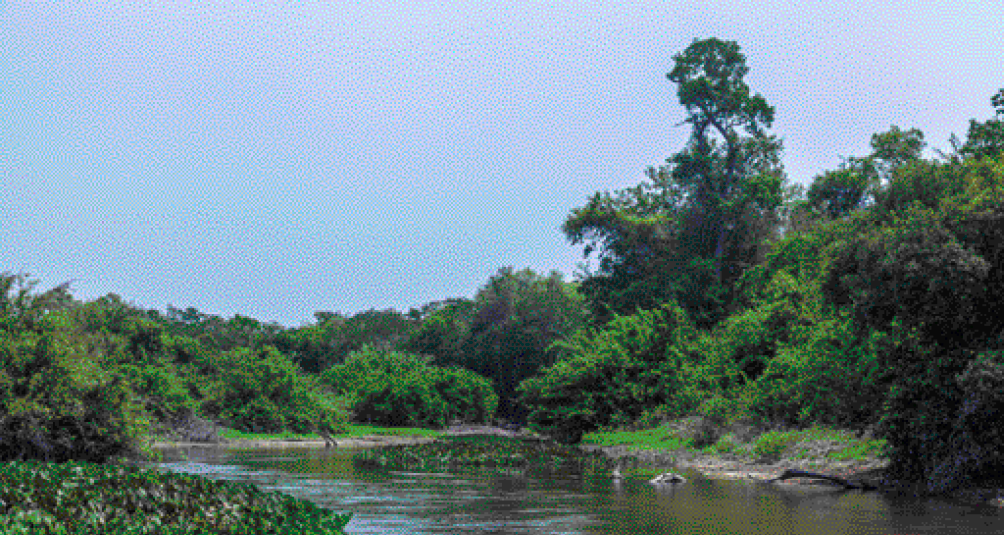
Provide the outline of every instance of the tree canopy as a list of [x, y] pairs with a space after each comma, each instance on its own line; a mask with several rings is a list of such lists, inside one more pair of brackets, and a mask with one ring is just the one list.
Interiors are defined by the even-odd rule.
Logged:
[[675, 57], [675, 68], [666, 76], [678, 86], [677, 94], [691, 128], [691, 137], [686, 148], [667, 160], [667, 166], [647, 171], [648, 182], [613, 194], [597, 192], [584, 207], [573, 210], [562, 228], [572, 244], [585, 243], [584, 256], [599, 252], [599, 270], [585, 275], [581, 290], [590, 300], [597, 321], [607, 322], [616, 314], [628, 314], [673, 299], [678, 301], [701, 326], [711, 325], [725, 315], [731, 283], [762, 254], [764, 240], [776, 236], [780, 222], [778, 210], [784, 202], [783, 173], [780, 163], [781, 142], [764, 131], [773, 123], [774, 111], [760, 94], [752, 95], [743, 79], [749, 69], [737, 43], [712, 38], [695, 42]]

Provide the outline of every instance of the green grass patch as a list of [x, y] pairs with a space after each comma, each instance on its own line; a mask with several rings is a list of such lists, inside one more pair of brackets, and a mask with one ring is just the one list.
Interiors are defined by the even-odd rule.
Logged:
[[313, 504], [278, 492], [265, 492], [250, 484], [212, 480], [204, 477], [128, 466], [68, 462], [60, 464], [30, 461], [0, 463], [0, 533], [7, 535], [268, 535], [340, 535], [351, 518], [351, 513], [338, 514]]
[[[331, 436], [337, 438], [349, 438], [374, 435], [403, 436], [438, 437], [443, 435], [442, 431], [418, 428], [392, 427], [383, 427], [364, 425], [350, 425], [348, 431]], [[322, 437], [314, 433], [301, 434], [289, 432], [284, 432], [275, 434], [255, 433], [244, 432], [232, 429], [222, 429], [219, 434], [223, 438], [229, 440], [258, 440], [265, 441], [272, 440], [305, 441], [322, 440]]]
[[771, 462], [775, 462], [781, 459], [784, 452], [793, 444], [800, 440], [800, 433], [793, 431], [782, 432], [776, 431], [772, 431], [763, 434], [758, 437], [753, 444], [751, 452], [754, 457], [759, 460], [766, 460]]
[[829, 457], [835, 460], [841, 461], [854, 460], [863, 460], [871, 458], [886, 458], [886, 448], [887, 444], [886, 440], [880, 439], [870, 439], [868, 440], [859, 440], [838, 452], [831, 453]]
[[782, 458], [832, 460], [838, 461], [859, 460], [865, 461], [885, 458], [885, 441], [877, 439], [858, 439], [852, 431], [815, 426], [809, 429], [765, 432], [746, 443], [737, 440], [730, 432], [723, 435], [715, 444], [702, 448], [695, 448], [691, 439], [680, 437], [671, 425], [664, 425], [644, 430], [613, 430], [593, 432], [585, 435], [582, 442], [586, 444], [604, 446], [626, 446], [640, 450], [660, 450], [675, 451], [680, 450], [711, 455], [732, 455], [754, 461], [776, 462]]
[[281, 440], [294, 441], [321, 440], [320, 436], [314, 433], [300, 434], [287, 431], [280, 433], [269, 434], [265, 433], [253, 433], [230, 429], [222, 429], [219, 433], [219, 437], [229, 440]]

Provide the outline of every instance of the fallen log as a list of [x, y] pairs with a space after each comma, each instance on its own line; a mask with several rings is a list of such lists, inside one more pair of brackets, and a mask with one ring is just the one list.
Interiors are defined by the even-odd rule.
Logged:
[[337, 447], [338, 445], [337, 441], [330, 434], [320, 430], [319, 428], [314, 431], [323, 438], [325, 442], [325, 448], [329, 448], [333, 446]]
[[846, 489], [873, 490], [877, 490], [877, 487], [866, 482], [844, 479], [836, 476], [794, 469], [787, 469], [778, 477], [767, 481], [772, 483], [794, 478], [806, 478], [827, 480], [842, 486]]

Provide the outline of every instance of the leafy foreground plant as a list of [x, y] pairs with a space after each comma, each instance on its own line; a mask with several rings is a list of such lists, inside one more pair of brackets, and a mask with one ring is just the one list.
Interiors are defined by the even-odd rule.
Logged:
[[506, 437], [477, 436], [473, 437], [445, 437], [430, 443], [401, 446], [391, 446], [369, 449], [356, 456], [353, 461], [363, 466], [378, 466], [397, 469], [433, 468], [437, 469], [465, 467], [496, 469], [559, 469], [578, 467], [585, 471], [608, 471], [610, 461], [601, 452], [585, 452], [576, 448], [549, 442], [528, 442]]
[[264, 492], [252, 485], [210, 480], [199, 476], [156, 471], [128, 466], [100, 465], [73, 462], [62, 464], [31, 462], [0, 463], [0, 534], [5, 535], [273, 535], [342, 535], [352, 513], [337, 514], [306, 501], [276, 492]]

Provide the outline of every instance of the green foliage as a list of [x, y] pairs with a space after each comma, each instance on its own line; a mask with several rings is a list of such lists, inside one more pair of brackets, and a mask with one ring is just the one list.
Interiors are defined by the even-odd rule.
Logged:
[[26, 462], [0, 464], [0, 531], [7, 533], [70, 535], [242, 535], [342, 534], [351, 517], [351, 513], [337, 514], [308, 502], [275, 492], [264, 492], [251, 485], [210, 480], [202, 477], [123, 466], [97, 466], [92, 464], [73, 462], [62, 464]]
[[486, 423], [493, 417], [498, 406], [498, 399], [489, 380], [471, 371], [457, 367], [443, 368], [429, 365], [431, 358], [395, 351], [381, 351], [365, 345], [362, 350], [349, 355], [345, 363], [331, 367], [320, 378], [336, 392], [349, 397], [354, 420], [393, 426], [405, 426], [442, 427], [455, 420], [473, 423]]
[[978, 322], [989, 304], [985, 291], [990, 266], [982, 257], [957, 239], [944, 225], [941, 218], [931, 211], [912, 206], [904, 215], [885, 228], [849, 241], [836, 244], [831, 254], [832, 261], [822, 289], [827, 300], [832, 303], [851, 306], [858, 323], [880, 329], [888, 329], [894, 318], [900, 318], [908, 328], [924, 328], [927, 332], [956, 338]]
[[816, 177], [808, 191], [808, 199], [809, 205], [822, 211], [832, 218], [839, 218], [863, 206], [867, 194], [872, 183], [870, 176], [861, 170], [850, 168], [845, 168], [840, 170], [828, 171]]
[[971, 119], [966, 143], [961, 150], [962, 154], [978, 159], [990, 157], [994, 158], [1004, 154], [1004, 87], [991, 99], [996, 111], [996, 118], [981, 123]]
[[972, 164], [966, 165], [919, 160], [915, 160], [897, 169], [886, 186], [875, 193], [875, 200], [878, 207], [889, 212], [904, 212], [913, 204], [917, 203], [930, 210], [937, 210], [943, 199], [962, 194], [973, 168]]
[[126, 377], [132, 390], [139, 398], [148, 414], [160, 421], [166, 421], [186, 412], [193, 412], [197, 407], [197, 401], [193, 399], [184, 382], [179, 377], [175, 368], [167, 366], [149, 365], [140, 366], [132, 365], [124, 365], [117, 370]]
[[35, 282], [29, 282], [26, 276], [2, 274], [0, 280], [0, 351], [0, 461], [14, 459], [50, 459], [60, 461], [79, 459], [103, 462], [112, 456], [134, 452], [139, 449], [138, 439], [146, 430], [148, 423], [128, 389], [121, 380], [111, 376], [87, 358], [73, 342], [67, 324], [68, 295], [64, 286], [37, 296], [30, 292]]
[[183, 311], [168, 305], [166, 315], [154, 310], [142, 312], [147, 318], [161, 325], [167, 334], [174, 336], [182, 336], [196, 341], [202, 346], [214, 352], [225, 352], [244, 347], [255, 349], [268, 345], [276, 345], [278, 336], [283, 332], [282, 326], [275, 323], [263, 323], [255, 319], [240, 315], [227, 319], [218, 316], [202, 313], [191, 306]]
[[456, 365], [473, 371], [492, 380], [499, 397], [499, 415], [509, 420], [524, 421], [526, 411], [516, 402], [516, 388], [518, 384], [555, 360], [557, 354], [549, 348], [554, 341], [575, 331], [586, 323], [587, 308], [574, 285], [563, 282], [561, 273], [553, 272], [545, 278], [529, 269], [517, 271], [507, 267], [501, 269], [478, 291], [473, 300], [458, 299], [434, 305], [428, 309], [421, 325], [402, 347], [411, 352], [433, 356], [436, 365]]
[[831, 319], [816, 323], [799, 331], [796, 339], [780, 348], [776, 357], [770, 360], [762, 376], [742, 390], [740, 396], [751, 412], [762, 421], [802, 426], [814, 423], [859, 429], [863, 429], [876, 420], [875, 408], [881, 405], [887, 393], [890, 375], [879, 362], [878, 353], [885, 335], [873, 331], [866, 340], [855, 339], [853, 325], [849, 319]]
[[752, 451], [753, 456], [761, 462], [765, 461], [770, 462], [777, 462], [788, 448], [800, 438], [798, 434], [794, 432], [784, 432], [773, 431], [762, 434], [758, 437], [753, 446]]
[[886, 218], [882, 226], [835, 243], [829, 250], [829, 263], [822, 288], [828, 302], [851, 310], [858, 339], [869, 329], [884, 333], [884, 341], [875, 347], [876, 365], [891, 378], [888, 393], [879, 411], [878, 433], [887, 440], [896, 471], [903, 477], [925, 479], [933, 491], [956, 485], [996, 457], [988, 454], [997, 439], [963, 423], [968, 419], [966, 394], [955, 378], [970, 366], [979, 354], [998, 345], [1002, 330], [1000, 291], [1004, 286], [1000, 229], [1004, 216], [999, 169], [993, 161], [948, 162], [945, 174], [961, 177], [949, 190], [941, 190], [926, 202], [914, 203]]
[[678, 302], [700, 328], [716, 324], [729, 310], [732, 282], [764, 255], [766, 243], [776, 237], [786, 190], [779, 158], [781, 142], [763, 132], [772, 123], [774, 111], [760, 95], [752, 96], [743, 79], [748, 70], [737, 43], [712, 39], [696, 41], [675, 58], [675, 67], [667, 77], [678, 85], [678, 95], [693, 128], [690, 142], [684, 150], [670, 158], [664, 168], [647, 170], [648, 183], [612, 194], [596, 193], [584, 207], [573, 210], [562, 228], [572, 244], [585, 243], [585, 257], [599, 251], [599, 270], [586, 276], [580, 289], [589, 300], [597, 326], [611, 320], [615, 314], [626, 315], [670, 301]]
[[344, 428], [349, 416], [339, 409], [339, 404], [332, 394], [324, 392], [317, 383], [302, 373], [290, 359], [270, 345], [257, 350], [243, 348], [224, 354], [220, 362], [221, 374], [215, 382], [215, 388], [203, 403], [203, 409], [225, 421], [231, 427], [245, 431], [272, 433], [287, 430], [302, 433], [319, 429], [334, 433]]
[[297, 329], [290, 329], [276, 335], [273, 345], [290, 356], [306, 371], [313, 373], [319, 373], [333, 365], [342, 363], [350, 353], [360, 350], [366, 344], [384, 351], [394, 348], [405, 341], [417, 326], [417, 321], [412, 317], [392, 309], [382, 310], [369, 309], [347, 318], [338, 313], [320, 312], [314, 313], [318, 320], [317, 324]]
[[617, 317], [601, 330], [584, 330], [555, 344], [563, 352], [558, 361], [538, 375], [523, 382], [519, 388], [522, 400], [531, 410], [529, 421], [532, 427], [563, 442], [576, 443], [585, 432], [613, 425], [626, 425], [651, 407], [660, 406], [676, 415], [691, 409], [697, 404], [697, 397], [687, 383], [682, 353], [668, 349], [675, 342], [685, 342], [694, 336], [694, 328], [680, 307], [667, 306], [658, 310], [641, 311], [634, 315]]

